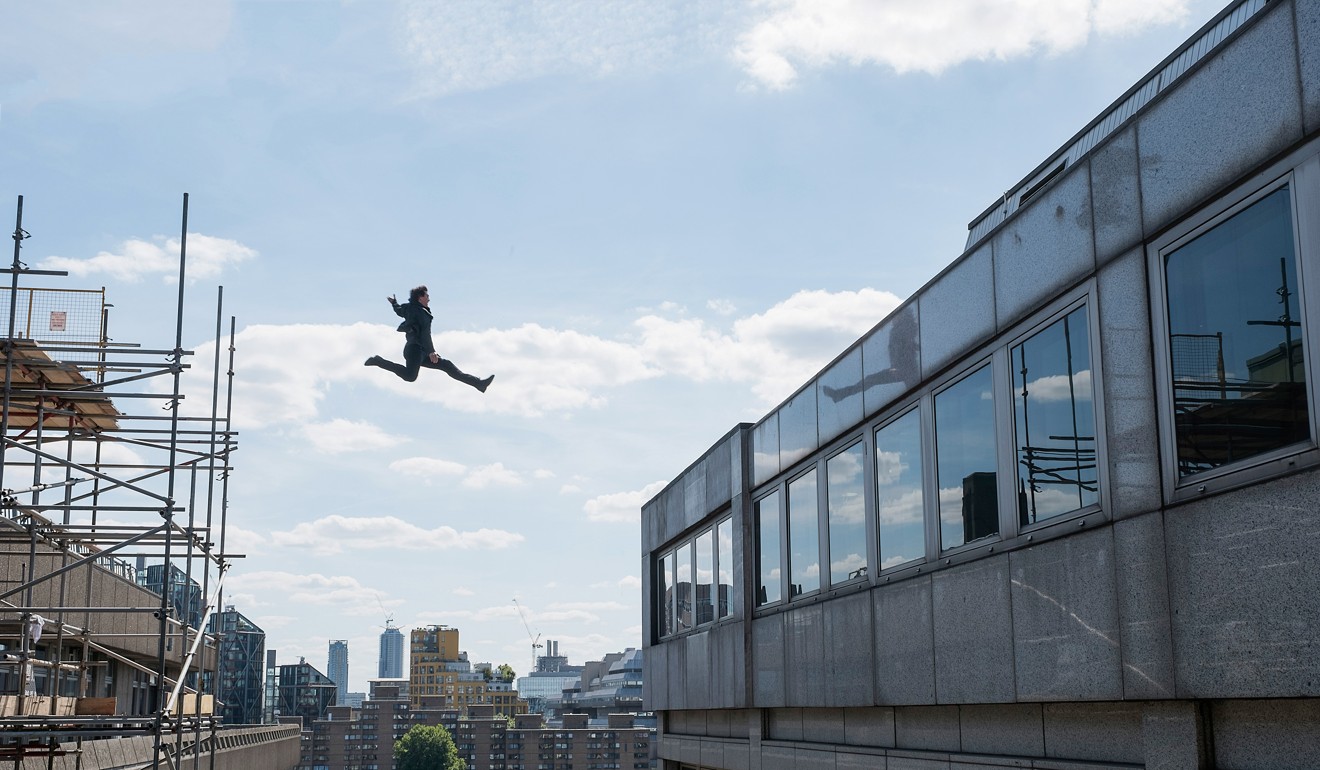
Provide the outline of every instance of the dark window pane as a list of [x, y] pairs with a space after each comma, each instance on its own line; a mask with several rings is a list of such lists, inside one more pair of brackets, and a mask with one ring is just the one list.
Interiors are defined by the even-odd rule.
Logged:
[[914, 410], [876, 432], [877, 523], [880, 543], [879, 570], [924, 557], [925, 552], [923, 489], [920, 413]]
[[934, 399], [941, 541], [941, 547], [946, 549], [999, 533], [998, 521], [993, 383], [989, 366], [975, 372], [939, 394]]
[[733, 530], [731, 518], [727, 518], [717, 526], [718, 570], [718, 617], [724, 617], [733, 614], [735, 607], [733, 587]]
[[1300, 323], [1290, 191], [1283, 187], [1165, 257], [1178, 467], [1180, 475], [1193, 474], [1305, 440], [1309, 437], [1304, 358]]
[[757, 568], [759, 584], [756, 600], [757, 606], [780, 601], [781, 597], [780, 533], [778, 491], [756, 502], [757, 552]]
[[663, 556], [660, 562], [658, 580], [659, 598], [661, 609], [661, 635], [665, 637], [674, 633], [674, 612], [673, 579], [674, 557], [672, 552]]
[[695, 542], [696, 606], [696, 623], [700, 625], [714, 620], [713, 590], [714, 582], [714, 563], [713, 530], [706, 530], [697, 537]]
[[860, 443], [829, 459], [827, 466], [827, 486], [830, 577], [831, 584], [838, 584], [863, 577], [867, 574], [866, 533], [864, 490], [863, 448]]
[[676, 549], [676, 580], [675, 585], [677, 632], [687, 631], [693, 627], [694, 584], [692, 568], [693, 564], [692, 545], [689, 541]]
[[1094, 504], [1098, 501], [1094, 410], [1086, 308], [1082, 306], [1011, 350], [1019, 520], [1024, 525]]
[[813, 470], [788, 484], [788, 507], [790, 586], [790, 599], [800, 594], [816, 591], [820, 585], [819, 529], [816, 470]]

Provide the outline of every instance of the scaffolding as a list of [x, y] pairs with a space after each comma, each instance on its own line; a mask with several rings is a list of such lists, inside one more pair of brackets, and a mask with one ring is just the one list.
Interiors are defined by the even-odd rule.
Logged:
[[[20, 259], [24, 239], [22, 196], [18, 197], [13, 256], [8, 292], [0, 291], [4, 380], [0, 424], [0, 769], [11, 761], [16, 770], [28, 759], [74, 754], [74, 767], [80, 768], [84, 740], [136, 737], [151, 745], [150, 767], [179, 767], [189, 747], [214, 744], [219, 721], [213, 689], [218, 679], [218, 641], [204, 624], [222, 605], [225, 576], [237, 555], [225, 551], [230, 456], [238, 445], [231, 424], [235, 318], [229, 317], [226, 376], [221, 382], [223, 286], [217, 290], [214, 357], [208, 409], [185, 410], [180, 380], [195, 352], [183, 348], [188, 202], [184, 194], [173, 347], [150, 348], [111, 339], [105, 291], [21, 286], [20, 279], [67, 277], [65, 271], [30, 269]], [[201, 752], [191, 752], [195, 768]]]

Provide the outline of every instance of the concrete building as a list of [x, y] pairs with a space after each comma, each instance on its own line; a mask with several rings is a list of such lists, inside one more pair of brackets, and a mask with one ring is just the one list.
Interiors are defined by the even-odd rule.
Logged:
[[643, 507], [645, 702], [661, 719], [660, 755], [666, 768], [1314, 768], [1320, 758], [1320, 564], [1312, 557], [1320, 530], [1320, 427], [1316, 410], [1320, 299], [1320, 2], [1242, 0], [1226, 9], [971, 223], [965, 252], [946, 269], [760, 421], [735, 427]]
[[327, 677], [336, 684], [336, 704], [347, 705], [348, 681], [348, 640], [330, 640], [328, 650]]
[[378, 678], [402, 678], [404, 674], [404, 639], [402, 633], [399, 629], [388, 625], [380, 636], [378, 667]]
[[454, 708], [464, 712], [472, 705], [492, 705], [497, 713], [510, 716], [527, 712], [527, 704], [509, 682], [491, 678], [488, 664], [485, 672], [474, 670], [466, 652], [459, 648], [459, 629], [439, 625], [432, 625], [412, 630], [410, 637], [410, 696], [414, 707], [420, 707], [424, 698], [434, 698], [441, 708]]
[[[169, 590], [168, 601], [174, 618], [194, 628], [199, 628], [202, 624], [204, 605], [201, 586], [175, 565], [170, 564], [167, 571], [164, 564], [155, 564], [144, 566], [145, 558], [139, 557], [138, 561], [137, 578], [140, 584], [159, 596]], [[167, 573], [169, 586], [165, 587]]]
[[219, 658], [216, 672], [217, 684], [212, 690], [220, 700], [219, 710], [226, 724], [256, 724], [271, 723], [275, 720], [265, 718], [265, 689], [263, 681], [264, 631], [230, 605], [223, 612], [212, 614], [207, 631], [218, 636]]
[[562, 691], [551, 706], [562, 720], [573, 714], [587, 715], [592, 722], [602, 723], [612, 714], [627, 714], [633, 716], [635, 725], [652, 725], [650, 714], [639, 719], [638, 715], [643, 709], [643, 680], [644, 674], [643, 655], [640, 649], [629, 648], [622, 652], [607, 654], [601, 661], [590, 661], [583, 668], [576, 683]]

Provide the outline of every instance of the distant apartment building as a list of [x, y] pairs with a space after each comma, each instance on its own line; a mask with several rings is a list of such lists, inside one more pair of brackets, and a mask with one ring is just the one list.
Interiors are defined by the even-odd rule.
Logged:
[[585, 715], [570, 716], [566, 727], [547, 728], [537, 714], [516, 715], [512, 724], [491, 705], [471, 705], [465, 714], [458, 709], [439, 707], [438, 696], [423, 696], [421, 706], [413, 707], [402, 683], [372, 681], [372, 690], [361, 709], [338, 706], [330, 708], [326, 719], [314, 721], [299, 770], [394, 770], [392, 744], [414, 725], [438, 725], [448, 730], [469, 770], [569, 770], [640, 769], [653, 767], [655, 752], [654, 729], [635, 727], [630, 716], [615, 716], [606, 724], [590, 725]]
[[378, 667], [378, 677], [395, 679], [404, 677], [404, 638], [401, 630], [388, 624], [380, 636]]
[[667, 770], [870, 768], [1138, 768], [1266, 770], [1320, 767], [1320, 567], [1315, 555], [1320, 522], [1320, 61], [1320, 1], [1233, 0], [1156, 67], [971, 221], [963, 254], [819, 372], [802, 371], [803, 386], [754, 424], [738, 424], [641, 508], [646, 704], [660, 716], [660, 754]]
[[226, 724], [255, 724], [270, 723], [274, 720], [265, 718], [263, 706], [263, 662], [265, 635], [263, 630], [236, 610], [234, 606], [228, 605], [224, 611], [211, 616], [207, 631], [218, 636], [219, 658], [215, 686], [210, 688], [220, 702], [218, 709]]
[[328, 708], [335, 704], [337, 686], [334, 682], [301, 658], [298, 664], [279, 666], [278, 701], [279, 715], [284, 718], [300, 717], [305, 727], [326, 714]]
[[471, 706], [492, 705], [497, 713], [510, 716], [527, 712], [527, 704], [510, 683], [489, 676], [491, 672], [475, 670], [466, 653], [459, 648], [459, 629], [438, 625], [412, 629], [410, 640], [410, 698], [414, 707], [420, 707], [424, 698], [430, 698], [442, 708], [450, 708], [465, 712]]
[[347, 704], [348, 683], [348, 640], [330, 640], [328, 651], [327, 676], [336, 684], [336, 703], [342, 705]]
[[137, 579], [140, 585], [158, 595], [166, 595], [170, 608], [171, 616], [194, 629], [200, 628], [203, 620], [204, 600], [201, 586], [177, 566], [160, 564], [144, 566], [144, 560], [140, 557], [138, 561]]

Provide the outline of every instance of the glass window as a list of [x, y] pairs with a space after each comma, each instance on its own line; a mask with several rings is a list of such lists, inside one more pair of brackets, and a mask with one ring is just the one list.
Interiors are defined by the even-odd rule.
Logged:
[[938, 482], [941, 547], [946, 550], [980, 538], [997, 534], [999, 530], [997, 491], [993, 383], [990, 366], [985, 366], [935, 396], [936, 471]]
[[693, 566], [693, 548], [691, 542], [687, 542], [678, 547], [675, 552], [676, 558], [675, 596], [676, 600], [675, 614], [677, 622], [676, 631], [681, 632], [689, 630], [693, 627], [694, 583], [692, 570]]
[[1083, 305], [1011, 350], [1018, 505], [1020, 524], [1025, 525], [1098, 503], [1096, 429], [1093, 405], [1087, 314]]
[[712, 530], [705, 530], [695, 539], [695, 560], [696, 588], [695, 598], [696, 608], [696, 623], [700, 625], [714, 621], [713, 589], [714, 585], [714, 535]]
[[876, 432], [875, 441], [877, 527], [879, 538], [879, 568], [883, 570], [910, 561], [922, 558], [925, 553], [923, 475], [920, 412], [915, 409]]
[[787, 500], [789, 539], [790, 600], [801, 594], [817, 591], [820, 584], [819, 526], [816, 471], [814, 469], [789, 483]]
[[732, 518], [727, 518], [717, 525], [717, 546], [718, 552], [717, 559], [718, 579], [717, 616], [721, 618], [732, 615], [734, 610], [733, 573], [733, 525]]
[[834, 585], [865, 577], [867, 573], [866, 516], [864, 485], [864, 452], [862, 444], [858, 443], [829, 459], [827, 463], [827, 519], [829, 538], [830, 582]]
[[664, 555], [661, 559], [657, 583], [661, 608], [660, 618], [661, 628], [661, 636], [667, 636], [674, 633], [674, 612], [673, 579], [674, 557], [672, 552]]
[[1186, 244], [1164, 255], [1177, 464], [1179, 476], [1194, 474], [1306, 440], [1309, 436], [1304, 357], [1300, 321], [1290, 189], [1285, 185]]
[[780, 531], [778, 491], [757, 501], [755, 514], [757, 533], [757, 563], [758, 585], [756, 600], [757, 606], [780, 601], [781, 595]]

